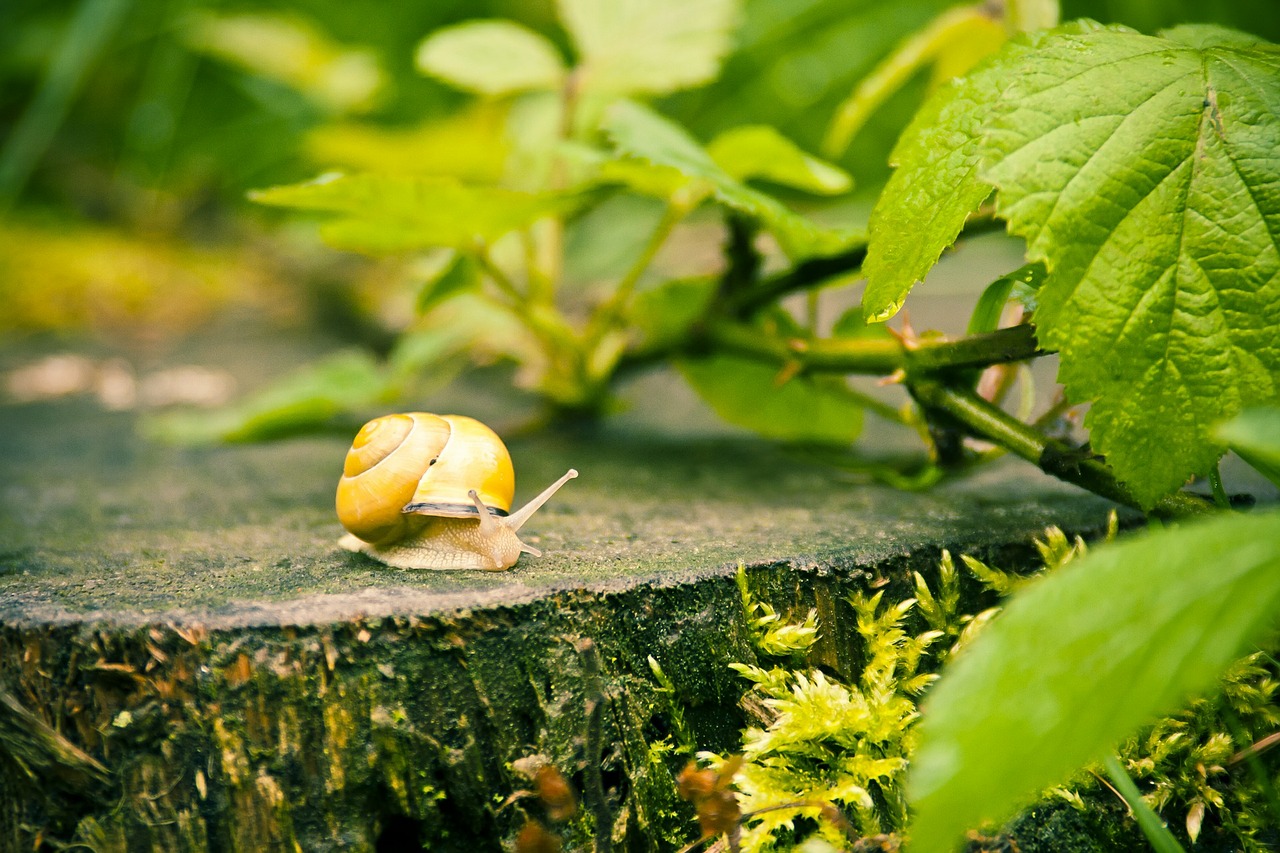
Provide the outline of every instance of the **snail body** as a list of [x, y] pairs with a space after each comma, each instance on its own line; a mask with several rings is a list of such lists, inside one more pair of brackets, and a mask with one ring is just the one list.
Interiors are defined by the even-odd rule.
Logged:
[[539, 556], [541, 552], [518, 539], [517, 531], [577, 471], [571, 470], [515, 513], [509, 513], [514, 494], [514, 471], [508, 451], [498, 436], [485, 425], [469, 417], [415, 412], [389, 415], [367, 422], [357, 435], [347, 455], [335, 499], [339, 520], [348, 532], [338, 543], [347, 550], [363, 552], [387, 564], [398, 568], [508, 570], [524, 552]]

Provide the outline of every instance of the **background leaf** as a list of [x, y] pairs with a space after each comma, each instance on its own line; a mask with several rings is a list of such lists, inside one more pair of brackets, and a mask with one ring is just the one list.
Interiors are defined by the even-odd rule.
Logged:
[[820, 227], [790, 210], [774, 198], [744, 184], [732, 177], [682, 128], [651, 110], [632, 101], [623, 101], [611, 106], [603, 125], [622, 154], [674, 169], [692, 180], [704, 182], [714, 188], [715, 198], [727, 206], [751, 215], [775, 235], [792, 260], [836, 251], [850, 239], [849, 235]]
[[450, 261], [440, 269], [439, 273], [424, 283], [417, 297], [415, 308], [419, 315], [425, 315], [443, 302], [462, 293], [479, 291], [482, 283], [481, 269], [473, 256], [457, 252]]
[[560, 54], [554, 45], [541, 35], [513, 22], [502, 20], [468, 22], [436, 31], [421, 42], [416, 54], [416, 64], [419, 70], [467, 91], [489, 95], [499, 95], [535, 89], [557, 89], [562, 83], [566, 72]]
[[731, 34], [737, 23], [739, 11], [738, 0], [701, 0], [691, 3], [680, 0], [558, 0], [560, 18], [573, 39], [580, 58], [581, 86], [587, 91], [614, 95], [641, 94], [663, 94], [707, 82], [714, 78], [731, 46]]
[[686, 339], [694, 323], [703, 318], [718, 286], [716, 278], [669, 279], [660, 285], [637, 294], [631, 307], [630, 319], [642, 336], [645, 346], [654, 347], [677, 345]]
[[369, 252], [390, 252], [439, 246], [468, 247], [478, 241], [489, 242], [548, 213], [570, 207], [571, 198], [552, 194], [532, 194], [492, 187], [470, 187], [448, 178], [416, 177], [367, 174], [347, 176], [334, 173], [303, 183], [255, 191], [249, 196], [258, 203], [341, 215], [322, 226], [322, 235], [335, 246]]
[[1216, 431], [1217, 438], [1229, 445], [1232, 450], [1276, 485], [1280, 487], [1280, 407], [1248, 409], [1227, 423], [1219, 425]]
[[1280, 159], [1280, 49], [1218, 28], [1179, 28], [1177, 41], [1113, 29], [1047, 35], [1025, 61], [1007, 69], [1011, 82], [989, 123], [985, 179], [998, 186], [997, 210], [1028, 243], [1028, 260], [1044, 262], [1050, 273], [1039, 293], [1038, 337], [1062, 356], [1059, 378], [1074, 401], [1095, 401], [1086, 417], [1092, 443], [1145, 507], [1214, 464], [1223, 448], [1211, 431], [1214, 421], [1277, 396], [1280, 357]]
[[707, 153], [727, 174], [740, 181], [756, 178], [816, 194], [833, 195], [849, 191], [852, 187], [852, 180], [846, 172], [824, 161], [809, 155], [775, 129], [766, 125], [749, 125], [732, 129], [718, 135], [707, 147]]
[[463, 181], [497, 184], [503, 176], [511, 146], [507, 138], [506, 111], [491, 103], [485, 103], [441, 119], [416, 126], [391, 128], [368, 124], [344, 123], [326, 124], [310, 132], [305, 139], [306, 152], [311, 161], [324, 167], [359, 172], [365, 171], [409, 175], [451, 176]]
[[331, 428], [346, 432], [359, 425], [359, 419], [353, 413], [369, 407], [393, 395], [395, 389], [389, 377], [373, 357], [364, 352], [344, 351], [301, 369], [234, 405], [216, 412], [176, 412], [155, 417], [144, 426], [148, 434], [157, 439], [186, 444], [274, 440]]
[[726, 421], [752, 430], [766, 437], [784, 441], [843, 445], [852, 442], [861, 431], [863, 409], [859, 402], [840, 381], [827, 377], [796, 377], [779, 385], [777, 369], [755, 361], [729, 356], [718, 356], [704, 359], [680, 361], [677, 366], [683, 376], [700, 396]]
[[1097, 760], [1149, 718], [1172, 709], [1189, 694], [1209, 688], [1222, 670], [1275, 621], [1280, 598], [1280, 511], [1254, 515], [1232, 515], [1169, 530], [1152, 530], [1113, 546], [1104, 546], [1027, 586], [944, 673], [924, 704], [920, 743], [907, 783], [915, 817], [910, 833], [913, 850], [949, 850], [965, 830], [1002, 817], [1085, 764]]

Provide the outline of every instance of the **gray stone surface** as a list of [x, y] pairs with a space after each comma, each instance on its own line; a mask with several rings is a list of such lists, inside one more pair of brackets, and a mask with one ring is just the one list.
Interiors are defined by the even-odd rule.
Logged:
[[[637, 582], [679, 583], [688, 576], [730, 572], [738, 562], [811, 568], [871, 567], [903, 554], [946, 545], [976, 547], [1027, 540], [1049, 523], [1096, 528], [1109, 507], [1011, 460], [922, 494], [898, 491], [811, 461], [802, 454], [737, 435], [671, 436], [619, 421], [587, 435], [536, 434], [508, 440], [517, 469], [517, 505], [571, 466], [581, 471], [525, 528], [545, 556], [526, 557], [505, 573], [398, 571], [334, 547], [340, 532], [331, 503], [348, 438], [304, 438], [266, 445], [178, 448], [153, 444], [137, 435], [133, 414], [104, 412], [87, 400], [5, 406], [0, 471], [0, 618], [10, 621], [197, 619], [208, 624], [310, 624], [345, 619], [355, 614], [427, 613], [521, 601], [563, 589], [615, 590]], [[457, 400], [444, 400], [440, 409], [457, 410]]]

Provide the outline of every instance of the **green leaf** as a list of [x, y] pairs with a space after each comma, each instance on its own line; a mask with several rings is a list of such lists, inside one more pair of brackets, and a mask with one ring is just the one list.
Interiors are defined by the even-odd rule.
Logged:
[[[1021, 39], [1006, 44], [999, 54], [978, 65], [973, 72], [939, 89], [924, 103], [900, 138], [889, 159], [895, 169], [873, 209], [868, 226], [870, 241], [863, 270], [868, 280], [862, 307], [869, 320], [884, 321], [898, 312], [907, 294], [955, 240], [969, 215], [991, 194], [992, 187], [979, 176], [986, 151], [986, 126], [1004, 87], [1019, 70], [1020, 62], [1034, 62], [1034, 44]], [[1090, 22], [1077, 22], [1063, 27], [1061, 32], [1082, 32], [1098, 27]]]
[[241, 67], [260, 76], [286, 84], [315, 102], [337, 112], [358, 112], [371, 108], [389, 76], [379, 66], [377, 54], [370, 50], [349, 48], [336, 43], [305, 18], [290, 14], [254, 13], [220, 16], [195, 12], [180, 33], [188, 46]]
[[345, 351], [307, 366], [237, 404], [215, 412], [177, 412], [156, 417], [145, 425], [146, 432], [157, 439], [186, 444], [221, 442], [251, 442], [277, 439], [334, 428], [349, 430], [356, 419], [343, 417], [381, 402], [393, 393], [394, 388], [379, 364], [367, 352]]
[[424, 315], [443, 302], [461, 293], [478, 291], [482, 283], [481, 269], [473, 256], [459, 252], [438, 274], [425, 282], [418, 295], [415, 307], [419, 315]]
[[1280, 407], [1248, 409], [1232, 420], [1218, 426], [1215, 432], [1218, 440], [1224, 442], [1245, 461], [1280, 487]]
[[833, 159], [844, 154], [853, 138], [865, 125], [872, 115], [904, 87], [924, 67], [934, 65], [934, 80], [943, 81], [962, 75], [982, 59], [998, 50], [1008, 37], [1006, 28], [986, 4], [950, 7], [922, 27], [908, 34], [891, 53], [860, 79], [854, 91], [839, 106], [825, 137], [822, 152]]
[[1061, 354], [1060, 380], [1073, 400], [1093, 402], [1086, 419], [1093, 448], [1103, 454], [1140, 504], [1149, 507], [1192, 475], [1206, 473], [1222, 452], [1210, 424], [1251, 404], [1277, 399], [1280, 370], [1280, 249], [1280, 48], [1216, 27], [1180, 27], [1164, 39], [1084, 22], [1013, 42], [983, 68], [929, 100], [894, 151], [900, 165], [872, 214], [864, 311], [875, 320], [889, 317], [959, 231], [968, 212], [995, 186], [997, 211], [1028, 244], [1027, 258], [1050, 271], [1037, 295], [1036, 325], [1043, 344]]
[[588, 92], [616, 95], [639, 94], [663, 94], [708, 82], [718, 75], [721, 61], [731, 48], [731, 34], [738, 21], [739, 0], [700, 0], [694, 4], [678, 0], [558, 0], [559, 16], [572, 38], [580, 58], [578, 73], [581, 87]]
[[549, 194], [531, 194], [497, 188], [466, 186], [452, 179], [368, 174], [355, 175], [327, 174], [309, 182], [254, 191], [249, 197], [262, 204], [340, 214], [322, 227], [321, 234], [336, 247], [369, 252], [391, 252], [440, 246], [469, 247], [477, 241], [490, 242], [549, 213], [565, 209], [574, 203], [571, 197]]
[[849, 191], [852, 187], [852, 180], [846, 172], [824, 161], [809, 155], [775, 129], [765, 125], [750, 125], [735, 128], [721, 133], [707, 147], [707, 153], [729, 175], [740, 181], [756, 178], [816, 194], [833, 195]]
[[1151, 717], [1171, 711], [1190, 694], [1210, 688], [1223, 669], [1274, 623], [1280, 600], [1280, 512], [1226, 516], [1170, 530], [1153, 530], [1112, 546], [1103, 546], [1026, 586], [944, 673], [924, 705], [919, 747], [907, 782], [915, 815], [910, 834], [913, 850], [947, 850], [981, 821], [997, 821], [1080, 767], [1101, 757]]
[[1172, 834], [1166, 825], [1146, 802], [1137, 786], [1116, 757], [1112, 754], [1107, 754], [1102, 761], [1113, 784], [1133, 813], [1133, 816], [1155, 853], [1185, 853], [1184, 849]]
[[644, 346], [658, 348], [667, 345], [674, 345], [686, 339], [694, 323], [703, 317], [716, 292], [718, 282], [713, 278], [673, 279], [636, 295], [630, 310], [631, 324], [642, 334]]
[[868, 223], [869, 243], [863, 270], [868, 282], [861, 302], [867, 319], [882, 321], [895, 315], [911, 288], [933, 267], [943, 251], [954, 242], [968, 217], [991, 193], [991, 187], [978, 179], [978, 168], [983, 151], [982, 119], [992, 100], [1001, 69], [989, 64], [968, 77], [955, 80], [928, 99], [901, 136], [889, 160], [896, 167], [874, 207]]
[[862, 407], [842, 381], [827, 377], [796, 377], [779, 385], [777, 370], [755, 361], [729, 356], [716, 356], [704, 359], [680, 361], [676, 366], [692, 387], [724, 420], [776, 440], [828, 444], [848, 444], [858, 436], [862, 424]]
[[[990, 163], [983, 176], [998, 187], [997, 208], [1013, 232], [1028, 240], [1028, 260], [1044, 262], [1050, 273], [1039, 293], [1038, 336], [1062, 356], [1059, 377], [1073, 400], [1094, 400], [1086, 419], [1092, 442], [1144, 507], [1213, 466], [1223, 449], [1212, 433], [1212, 422], [1280, 394], [1280, 312], [1280, 50], [1273, 46], [1239, 45], [1235, 35], [1217, 28], [1183, 27], [1177, 41], [1114, 30], [1051, 35], [1014, 72], [989, 128]], [[1202, 49], [1182, 43], [1190, 39], [1208, 45]]]
[[722, 168], [683, 128], [643, 106], [631, 101], [622, 101], [610, 107], [603, 125], [622, 154], [676, 170], [691, 181], [702, 182], [711, 187], [718, 202], [752, 216], [777, 237], [785, 252], [794, 260], [818, 254], [829, 254], [837, 251], [851, 239], [851, 235], [822, 228], [788, 209], [774, 198], [738, 181]]
[[859, 306], [855, 305], [843, 313], [833, 324], [831, 334], [833, 338], [880, 339], [887, 339], [892, 336], [887, 327], [882, 324], [871, 324], [867, 323]]
[[993, 332], [997, 329], [1005, 306], [1012, 297], [1026, 304], [1044, 280], [1045, 274], [1043, 266], [1039, 264], [1027, 264], [1015, 271], [993, 282], [986, 288], [976, 304], [965, 333], [971, 335]]
[[541, 35], [513, 22], [503, 20], [469, 21], [436, 31], [421, 42], [416, 53], [416, 66], [421, 72], [441, 79], [463, 90], [486, 95], [500, 95], [538, 89], [556, 89], [562, 85], [566, 70], [557, 48]]
[[309, 132], [304, 139], [308, 159], [327, 168], [409, 175], [449, 176], [478, 183], [496, 183], [502, 179], [512, 146], [507, 138], [506, 111], [490, 103], [484, 103], [446, 118], [406, 129], [351, 123], [325, 124]]

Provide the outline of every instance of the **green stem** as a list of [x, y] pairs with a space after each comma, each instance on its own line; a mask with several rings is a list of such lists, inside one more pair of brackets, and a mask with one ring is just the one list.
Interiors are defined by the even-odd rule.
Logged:
[[761, 281], [754, 287], [729, 295], [722, 303], [725, 312], [730, 316], [741, 318], [749, 317], [787, 294], [813, 287], [837, 276], [849, 274], [860, 269], [866, 255], [866, 242], [852, 246], [837, 254], [805, 260], [786, 272], [772, 276]]
[[668, 204], [645, 245], [616, 286], [613, 296], [599, 310], [605, 330], [620, 316], [631, 297], [640, 279], [676, 226], [688, 212], [685, 206], [674, 204]]
[[1107, 773], [1119, 793], [1131, 810], [1136, 821], [1156, 853], [1185, 853], [1184, 849], [1172, 834], [1164, 823], [1151, 809], [1143, 799], [1136, 785], [1115, 756], [1108, 753], [1103, 762]]
[[481, 267], [495, 285], [511, 300], [512, 304], [522, 315], [526, 313], [527, 301], [508, 274], [495, 263], [489, 253], [487, 247], [481, 247], [474, 254]]
[[1209, 474], [1209, 479], [1215, 504], [1221, 508], [1228, 510], [1231, 506], [1230, 498], [1226, 491], [1221, 478], [1219, 464], [1215, 463]]
[[[911, 393], [926, 409], [944, 413], [956, 421], [971, 435], [997, 443], [1016, 455], [1035, 464], [1044, 472], [1119, 503], [1139, 510], [1143, 509], [1105, 463], [1065, 443], [1047, 437], [967, 389], [952, 387], [935, 378], [928, 377], [909, 380]], [[1210, 510], [1204, 501], [1180, 492], [1159, 499], [1153, 511], [1160, 516], [1184, 516], [1202, 514]]]
[[812, 340], [798, 338], [790, 340], [764, 336], [754, 327], [726, 321], [709, 324], [705, 331], [705, 342], [721, 350], [782, 365], [795, 363], [807, 372], [829, 372], [877, 375], [889, 375], [899, 371], [922, 373], [973, 368], [1025, 360], [1040, 354], [1031, 327], [1025, 324], [982, 335], [970, 336], [954, 340], [927, 340], [906, 344], [892, 338], [832, 338]]

